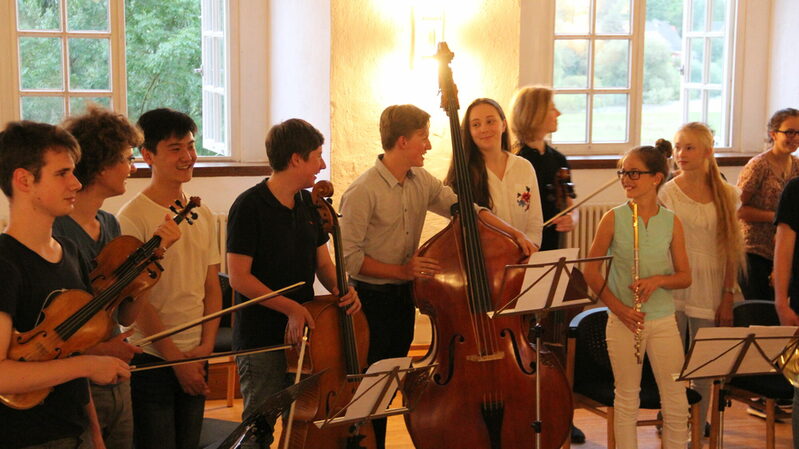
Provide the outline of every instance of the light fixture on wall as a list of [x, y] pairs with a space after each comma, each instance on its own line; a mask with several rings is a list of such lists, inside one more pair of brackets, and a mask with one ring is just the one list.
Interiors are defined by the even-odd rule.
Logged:
[[438, 42], [444, 41], [445, 23], [445, 11], [440, 1], [432, 0], [420, 1], [411, 8], [411, 33], [410, 56], [410, 68], [413, 70], [423, 58], [428, 58], [433, 56], [436, 52]]

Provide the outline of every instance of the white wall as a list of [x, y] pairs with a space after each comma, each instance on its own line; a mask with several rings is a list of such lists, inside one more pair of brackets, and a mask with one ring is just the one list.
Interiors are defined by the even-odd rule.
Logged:
[[799, 59], [797, 49], [797, 37], [796, 30], [799, 23], [799, 0], [773, 0], [770, 31], [771, 45], [768, 85], [768, 109], [770, 113], [782, 108], [788, 107], [799, 108]]

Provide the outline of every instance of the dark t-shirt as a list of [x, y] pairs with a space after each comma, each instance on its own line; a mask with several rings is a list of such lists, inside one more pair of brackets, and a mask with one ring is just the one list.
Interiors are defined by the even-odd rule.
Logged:
[[[11, 316], [14, 328], [22, 333], [35, 327], [46, 301], [52, 292], [62, 289], [86, 289], [87, 271], [80, 261], [75, 243], [67, 239], [57, 238], [63, 249], [63, 259], [57, 263], [50, 263], [9, 235], [3, 233], [0, 237], [0, 283], [3, 287], [0, 294], [0, 310]], [[86, 379], [79, 378], [55, 387], [42, 404], [27, 410], [16, 410], [0, 404], [0, 445], [4, 448], [18, 448], [42, 443], [62, 438], [79, 436], [88, 422], [84, 408], [88, 401], [88, 385]]]
[[[799, 234], [799, 201], [799, 178], [795, 178], [788, 183], [782, 192], [775, 218], [775, 224], [784, 223], [788, 225], [793, 231]], [[790, 280], [788, 293], [790, 298], [791, 307], [794, 311], [799, 312], [799, 239], [795, 244], [793, 258], [791, 280]]]
[[102, 210], [98, 210], [96, 217], [100, 224], [100, 235], [98, 240], [96, 241], [76, 222], [70, 216], [62, 216], [55, 219], [53, 226], [53, 235], [58, 236], [65, 237], [73, 241], [77, 244], [80, 254], [86, 266], [94, 268], [92, 262], [104, 247], [109, 242], [120, 235], [120, 227], [118, 222], [114, 215]]
[[[556, 206], [555, 178], [560, 168], [570, 168], [565, 156], [550, 146], [545, 144], [545, 152], [542, 154], [537, 150], [524, 145], [519, 152], [518, 155], [526, 159], [533, 165], [537, 177], [543, 217], [545, 222], [562, 210]], [[549, 226], [543, 230], [541, 250], [550, 250], [559, 248], [559, 232], [555, 231], [555, 226]]]
[[[312, 300], [314, 296], [313, 286], [316, 268], [316, 249], [328, 241], [328, 237], [321, 226], [319, 214], [311, 202], [310, 194], [303, 190], [295, 195], [295, 205], [293, 209], [287, 208], [278, 201], [263, 181], [242, 193], [236, 200], [229, 211], [227, 229], [227, 252], [253, 257], [251, 273], [270, 289], [278, 289], [303, 280], [305, 285], [283, 295], [300, 303]], [[283, 343], [287, 319], [286, 315], [261, 305], [256, 305], [235, 312], [233, 346], [237, 350]], [[236, 304], [250, 299], [236, 292]]]

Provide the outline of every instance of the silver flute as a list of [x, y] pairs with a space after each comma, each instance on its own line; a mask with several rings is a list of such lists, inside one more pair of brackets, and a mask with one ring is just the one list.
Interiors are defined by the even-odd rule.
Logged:
[[[632, 201], [633, 241], [633, 263], [632, 276], [635, 287], [633, 291], [633, 298], [634, 302], [633, 307], [636, 312], [640, 312], [642, 307], [642, 303], [637, 284], [639, 280], [639, 235], [638, 212], [638, 206], [636, 202]], [[641, 334], [642, 330], [640, 322], [636, 322], [636, 326], [634, 338], [634, 346], [637, 363], [641, 364], [643, 358], [641, 352]]]

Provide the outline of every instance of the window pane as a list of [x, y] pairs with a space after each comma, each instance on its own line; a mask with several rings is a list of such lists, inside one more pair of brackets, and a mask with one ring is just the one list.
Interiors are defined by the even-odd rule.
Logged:
[[60, 30], [60, 0], [17, 0], [17, 25], [19, 30]]
[[69, 54], [70, 88], [74, 90], [110, 90], [110, 51], [108, 39], [77, 38], [71, 38], [67, 41], [69, 45]]
[[108, 0], [68, 0], [68, 5], [67, 16], [68, 30], [73, 31], [109, 31], [109, 15]]
[[630, 0], [597, 0], [596, 5], [597, 10], [596, 25], [596, 33], [601, 34], [630, 34]]
[[587, 119], [587, 96], [584, 94], [555, 94], [553, 100], [561, 114], [558, 119], [558, 131], [552, 135], [553, 142], [585, 143], [587, 141], [586, 137]]
[[728, 5], [728, 0], [713, 0], [712, 7], [712, 20], [711, 27], [712, 31], [723, 31], [726, 29]]
[[37, 97], [23, 96], [21, 98], [22, 114], [21, 112], [22, 119], [54, 124], [58, 123], [65, 117], [64, 106], [64, 97]]
[[630, 41], [626, 39], [617, 39], [613, 40], [595, 40], [594, 88], [606, 88], [610, 87], [621, 88], [628, 88], [629, 58], [629, 53]]
[[627, 140], [628, 106], [628, 94], [596, 94], [593, 99], [592, 130], [592, 142], [619, 142]]
[[725, 38], [710, 38], [711, 50], [710, 71], [709, 82], [713, 84], [721, 84], [723, 79], [725, 56], [724, 45], [725, 47]]
[[[137, 2], [125, 1], [126, 35], [126, 53], [127, 73], [136, 75], [127, 76], [128, 112], [129, 119], [135, 122], [143, 112], [159, 107], [169, 107], [188, 114], [201, 128], [202, 106], [201, 74], [194, 70], [201, 66], [201, 20], [200, 1], [137, 0]], [[201, 130], [198, 135], [196, 146], [202, 149]]]
[[587, 34], [590, 30], [590, 0], [557, 0], [556, 12], [555, 31], [556, 34]]
[[555, 40], [554, 84], [555, 88], [583, 88], [587, 87], [588, 77], [588, 40]]
[[689, 121], [703, 121], [702, 114], [703, 107], [702, 96], [702, 91], [698, 89], [687, 89], [687, 108], [688, 112], [687, 116]]
[[707, 0], [692, 0], [691, 28], [692, 31], [706, 31], [706, 21], [705, 23], [707, 4]]
[[62, 57], [61, 38], [19, 37], [20, 76], [22, 89], [50, 89], [63, 90]]
[[707, 92], [708, 98], [708, 106], [707, 123], [714, 132], [716, 145], [724, 145], [727, 143], [722, 141], [722, 137], [725, 133], [722, 128], [723, 118], [723, 101], [722, 92], [719, 90], [712, 90]]
[[693, 83], [702, 83], [704, 80], [703, 74], [704, 68], [704, 58], [705, 42], [704, 38], [694, 38], [689, 39], [690, 43], [689, 81]]
[[111, 109], [111, 97], [71, 97], [69, 100], [69, 105], [70, 115], [75, 115], [84, 113], [86, 110], [86, 106], [90, 103], [95, 103], [107, 109]]

